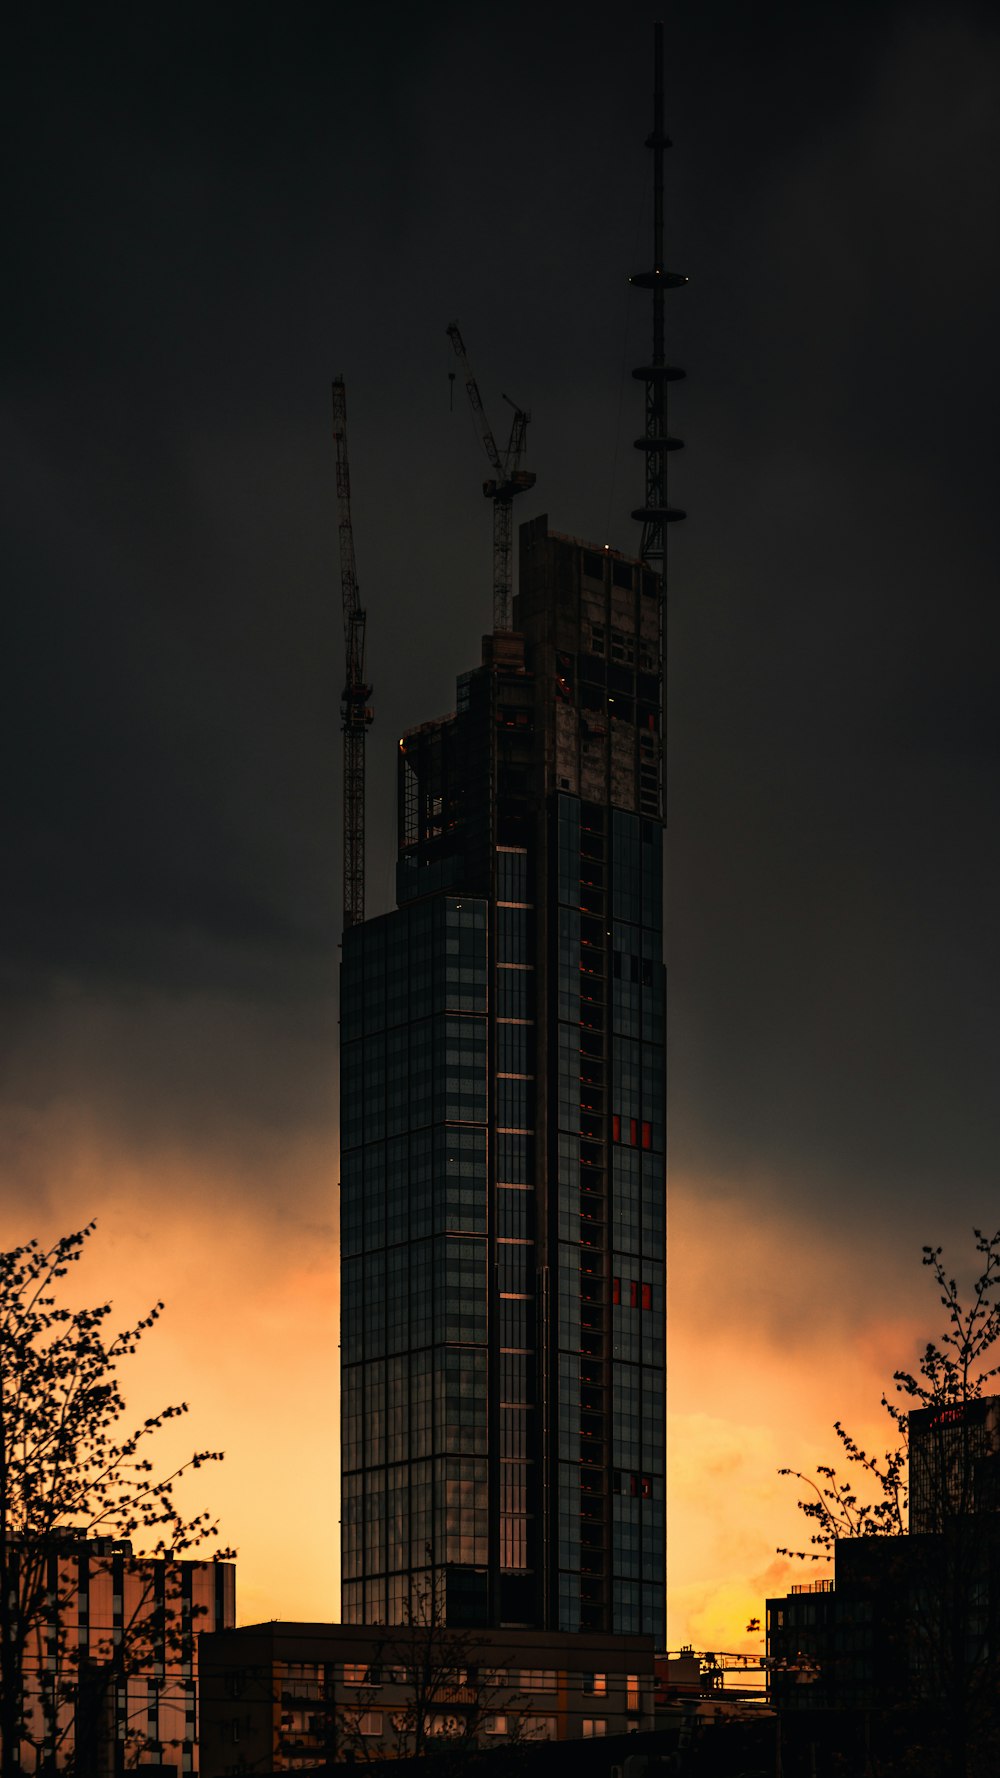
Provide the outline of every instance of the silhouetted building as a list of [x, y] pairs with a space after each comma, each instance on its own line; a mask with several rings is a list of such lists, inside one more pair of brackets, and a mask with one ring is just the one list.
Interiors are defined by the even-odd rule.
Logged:
[[911, 1533], [941, 1532], [949, 1516], [979, 1512], [996, 1512], [1000, 1506], [1000, 1396], [991, 1396], [977, 1400], [909, 1412], [909, 1525]]
[[[903, 1688], [901, 1676], [894, 1672], [895, 1631], [901, 1612], [898, 1583], [886, 1586], [890, 1568], [904, 1539], [857, 1539], [837, 1545], [837, 1581], [822, 1580], [793, 1587], [787, 1596], [766, 1600], [766, 1623], [769, 1698], [780, 1709], [866, 1709], [891, 1692], [896, 1699]], [[852, 1556], [862, 1558], [862, 1573], [849, 1561]]]
[[651, 1730], [653, 1723], [653, 1647], [651, 1638], [623, 1637], [610, 1646], [604, 1638], [521, 1631], [456, 1633], [436, 1624], [391, 1627], [272, 1622], [206, 1636], [201, 1647], [201, 1778], [411, 1755], [422, 1748], [490, 1749], [504, 1744], [587, 1739]]
[[[48, 1578], [51, 1613], [29, 1638], [23, 1669], [25, 1730], [20, 1763], [24, 1771], [70, 1769], [80, 1778], [115, 1778], [133, 1768], [188, 1774], [198, 1773], [198, 1647], [202, 1631], [227, 1629], [235, 1623], [235, 1569], [233, 1563], [135, 1556], [129, 1541], [64, 1535], [53, 1543]], [[12, 1572], [16, 1578], [16, 1550], [11, 1552]]]
[[346, 1622], [402, 1621], [411, 1600], [433, 1591], [450, 1623], [664, 1635], [664, 1271], [665, 1091], [662, 935], [661, 586], [643, 563], [551, 533], [543, 517], [523, 527], [513, 632], [485, 637], [482, 664], [459, 679], [456, 713], [413, 730], [400, 741], [397, 910], [345, 931], [341, 996], [343, 1615]]
[[[959, 1743], [978, 1758], [967, 1770], [993, 1773], [1000, 1764], [1000, 1514], [980, 1511], [945, 1516], [941, 1532], [847, 1538], [836, 1542], [834, 1579], [793, 1588], [786, 1597], [767, 1600], [767, 1651], [770, 1699], [783, 1715], [824, 1714], [828, 1722], [864, 1718], [864, 1743], [872, 1757], [890, 1762], [908, 1748], [923, 1747], [928, 1770], [949, 1770], [948, 1751]], [[825, 1727], [821, 1739], [833, 1745]]]

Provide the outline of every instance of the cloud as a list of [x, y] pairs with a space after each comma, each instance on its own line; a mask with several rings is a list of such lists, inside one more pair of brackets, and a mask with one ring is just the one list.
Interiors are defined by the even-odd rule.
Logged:
[[[781, 1467], [812, 1475], [820, 1462], [847, 1469], [833, 1423], [841, 1421], [865, 1449], [881, 1453], [894, 1446], [893, 1426], [879, 1403], [884, 1389], [894, 1401], [893, 1371], [915, 1364], [927, 1338], [938, 1332], [941, 1310], [915, 1241], [859, 1243], [855, 1227], [805, 1195], [794, 1208], [788, 1181], [680, 1176], [671, 1182], [668, 1228], [668, 1595], [669, 1641], [750, 1653], [760, 1645], [743, 1631], [752, 1616], [762, 1617], [765, 1595], [829, 1572], [825, 1563], [790, 1563], [775, 1554], [780, 1547], [808, 1550], [812, 1530], [795, 1505], [811, 1491]], [[960, 1279], [975, 1270], [970, 1236], [948, 1249]]]

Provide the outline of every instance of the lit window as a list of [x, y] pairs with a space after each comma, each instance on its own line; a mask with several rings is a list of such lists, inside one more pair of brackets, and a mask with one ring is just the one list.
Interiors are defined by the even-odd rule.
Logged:
[[584, 1695], [604, 1695], [606, 1691], [606, 1675], [601, 1673], [584, 1674], [582, 1687]]
[[584, 1718], [582, 1726], [583, 1738], [591, 1738], [606, 1735], [606, 1719], [596, 1718]]
[[362, 1712], [359, 1718], [358, 1727], [361, 1734], [367, 1736], [381, 1736], [382, 1728], [383, 1712], [376, 1710]]
[[484, 1720], [484, 1732], [489, 1735], [504, 1735], [507, 1731], [507, 1720], [505, 1715], [501, 1714], [487, 1716]]
[[614, 1304], [618, 1305], [621, 1301], [621, 1283], [620, 1278], [614, 1277], [612, 1281], [612, 1299]]
[[626, 1683], [627, 1693], [627, 1711], [631, 1714], [638, 1713], [640, 1709], [640, 1687], [638, 1675], [628, 1674]]
[[643, 1310], [648, 1310], [652, 1308], [652, 1288], [650, 1283], [643, 1283], [641, 1286], [641, 1306]]

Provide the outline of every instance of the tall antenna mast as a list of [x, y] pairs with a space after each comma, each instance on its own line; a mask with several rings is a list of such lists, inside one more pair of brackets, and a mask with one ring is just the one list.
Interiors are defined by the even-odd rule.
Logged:
[[687, 284], [687, 276], [665, 270], [663, 262], [663, 225], [664, 151], [672, 145], [664, 131], [663, 24], [657, 21], [654, 26], [654, 128], [645, 141], [654, 154], [653, 269], [633, 275], [629, 281], [637, 288], [651, 290], [653, 306], [652, 362], [633, 370], [633, 377], [646, 385], [644, 435], [635, 441], [635, 448], [645, 453], [645, 502], [630, 515], [643, 526], [640, 553], [643, 560], [666, 572], [666, 524], [685, 518], [684, 512], [667, 504], [667, 452], [682, 448], [682, 440], [668, 435], [666, 384], [684, 378], [684, 370], [666, 363], [664, 352], [664, 293]]
[[345, 650], [345, 683], [341, 705], [343, 740], [343, 928], [362, 923], [365, 916], [365, 738], [373, 715], [369, 700], [373, 689], [366, 681], [365, 658], [366, 614], [360, 602], [356, 569], [351, 510], [345, 387], [342, 377], [333, 382], [333, 429], [336, 448], [336, 482]]

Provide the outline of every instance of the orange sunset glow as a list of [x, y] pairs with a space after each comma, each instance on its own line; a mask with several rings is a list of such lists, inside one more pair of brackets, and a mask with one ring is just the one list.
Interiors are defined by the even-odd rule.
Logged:
[[[226, 1461], [191, 1478], [184, 1499], [219, 1514], [222, 1541], [237, 1546], [237, 1619], [335, 1620], [339, 1615], [338, 1292], [335, 1201], [336, 1128], [288, 1144], [247, 1139], [229, 1158], [161, 1140], [129, 1153], [79, 1105], [63, 1102], [38, 1121], [8, 1117], [2, 1130], [6, 1159], [37, 1192], [38, 1215], [11, 1236], [52, 1235], [97, 1215], [98, 1232], [69, 1282], [82, 1301], [110, 1295], [125, 1321], [162, 1295], [167, 1310], [125, 1375], [127, 1401], [137, 1414], [185, 1398], [192, 1411], [161, 1437], [161, 1458], [180, 1461], [194, 1446], [225, 1449]], [[877, 1400], [895, 1365], [911, 1358], [931, 1307], [916, 1255], [900, 1256], [891, 1318], [878, 1309], [885, 1255], [860, 1260], [850, 1239], [818, 1241], [783, 1212], [747, 1208], [747, 1183], [674, 1178], [670, 1198], [668, 1596], [670, 1644], [760, 1653], [761, 1637], [745, 1629], [765, 1598], [806, 1573], [775, 1553], [777, 1545], [800, 1546], [805, 1523], [795, 1509], [798, 1484], [775, 1473], [782, 1464], [804, 1469], [836, 1457], [832, 1421], [842, 1417], [864, 1443], [885, 1437]], [[271, 1208], [259, 1208], [266, 1183]]]

